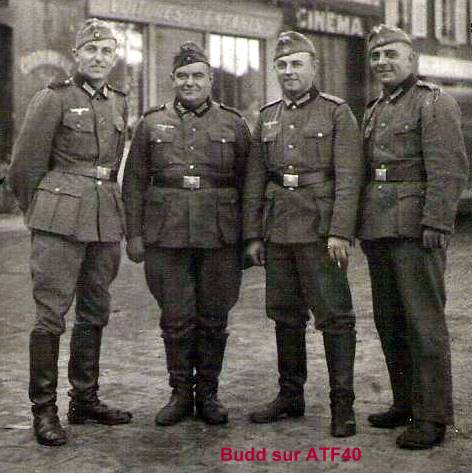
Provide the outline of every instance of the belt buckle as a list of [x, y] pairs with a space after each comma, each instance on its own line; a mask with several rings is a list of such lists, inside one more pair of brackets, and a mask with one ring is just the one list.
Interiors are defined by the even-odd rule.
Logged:
[[104, 167], [100, 166], [97, 166], [96, 169], [96, 175], [97, 179], [103, 179], [108, 180], [110, 179], [111, 169], [109, 168]]
[[184, 175], [183, 178], [183, 188], [193, 190], [199, 189], [200, 187], [200, 176], [188, 176]]
[[378, 181], [383, 181], [383, 182], [387, 181], [387, 169], [383, 168], [379, 169], [375, 169], [375, 180]]
[[290, 187], [294, 188], [299, 186], [299, 175], [297, 174], [283, 174], [283, 186], [286, 187]]

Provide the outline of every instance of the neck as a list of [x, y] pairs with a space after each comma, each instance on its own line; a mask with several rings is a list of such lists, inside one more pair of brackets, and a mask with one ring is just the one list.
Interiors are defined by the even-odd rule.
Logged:
[[192, 103], [186, 102], [186, 101], [179, 98], [179, 102], [187, 109], [189, 110], [193, 110], [199, 107], [203, 104], [209, 99], [207, 98], [206, 98], [198, 103]]

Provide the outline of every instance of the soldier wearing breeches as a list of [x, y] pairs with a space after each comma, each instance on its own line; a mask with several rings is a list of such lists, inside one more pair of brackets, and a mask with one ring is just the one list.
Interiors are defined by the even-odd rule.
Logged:
[[368, 179], [362, 195], [359, 235], [368, 261], [372, 285], [374, 318], [384, 353], [393, 393], [393, 406], [385, 412], [370, 415], [368, 420], [374, 427], [387, 428], [408, 425], [406, 431], [397, 438], [399, 448], [418, 449], [430, 448], [444, 441], [445, 425], [453, 423], [453, 413], [449, 339], [445, 318], [446, 293], [444, 279], [448, 238], [453, 229], [459, 197], [467, 179], [467, 163], [460, 121], [460, 112], [455, 100], [434, 85], [418, 80], [413, 73], [415, 60], [411, 39], [402, 30], [379, 25], [371, 32], [368, 43], [370, 66], [383, 87], [382, 94], [368, 105], [363, 122], [363, 133]]
[[109, 286], [117, 274], [120, 261], [120, 243], [124, 230], [124, 213], [116, 178], [123, 152], [127, 117], [127, 108], [124, 94], [107, 84], [106, 80], [116, 60], [116, 40], [112, 31], [106, 23], [93, 19], [87, 21], [78, 32], [74, 52], [79, 70], [73, 78], [53, 84], [37, 93], [31, 102], [14, 150], [13, 161], [9, 174], [9, 181], [32, 232], [31, 266], [34, 298], [36, 305], [36, 319], [30, 338], [30, 377], [29, 394], [33, 405], [34, 431], [39, 443], [54, 446], [66, 444], [66, 435], [57, 416], [56, 397], [60, 335], [65, 331], [64, 317], [76, 296], [76, 317], [70, 344], [69, 379], [72, 386], [68, 420], [73, 424], [96, 422], [110, 425], [130, 422], [131, 414], [108, 406], [97, 398], [102, 329], [107, 325], [110, 312]]
[[343, 100], [318, 91], [314, 83], [318, 63], [313, 45], [305, 36], [294, 32], [281, 33], [277, 44], [274, 65], [283, 93], [282, 99], [263, 107], [255, 131], [247, 168], [244, 197], [244, 237], [248, 244], [247, 251], [254, 263], [266, 266], [266, 308], [268, 317], [275, 321], [280, 391], [276, 399], [251, 414], [251, 421], [258, 423], [275, 422], [286, 416], [303, 416], [305, 411], [304, 388], [307, 376], [305, 333], [309, 308], [314, 313], [316, 329], [322, 330], [329, 374], [332, 417], [331, 434], [339, 437], [355, 435], [356, 429], [354, 410], [353, 372], [356, 340], [355, 319], [346, 272], [349, 246], [354, 234], [362, 172], [359, 134], [356, 121], [349, 107]]
[[243, 119], [237, 112], [211, 100], [210, 95], [212, 77], [208, 59], [196, 44], [183, 44], [175, 59], [171, 76], [176, 96], [175, 101], [147, 112], [139, 123], [132, 142], [123, 180], [123, 194], [127, 218], [128, 255], [135, 263], [144, 260], [146, 281], [161, 310], [160, 325], [166, 353], [170, 385], [173, 389], [170, 401], [156, 414], [156, 425], [172, 425], [194, 414], [195, 407], [199, 417], [209, 424], [227, 423], [229, 413], [217, 398], [218, 384], [227, 338], [226, 328], [229, 311], [237, 301], [241, 279], [241, 246], [240, 195], [243, 173], [249, 148], [249, 131]]

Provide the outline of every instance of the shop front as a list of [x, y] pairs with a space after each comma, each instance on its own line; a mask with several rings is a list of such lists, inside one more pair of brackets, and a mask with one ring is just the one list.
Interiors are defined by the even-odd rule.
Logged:
[[365, 47], [365, 37], [374, 25], [382, 22], [383, 14], [383, 8], [380, 0], [359, 0], [357, 1], [316, 1], [312, 7], [302, 7], [295, 9], [292, 16], [289, 20], [291, 27], [309, 36], [315, 44], [320, 62], [318, 85], [322, 91], [344, 98], [348, 102], [359, 121], [370, 93], [371, 86]]

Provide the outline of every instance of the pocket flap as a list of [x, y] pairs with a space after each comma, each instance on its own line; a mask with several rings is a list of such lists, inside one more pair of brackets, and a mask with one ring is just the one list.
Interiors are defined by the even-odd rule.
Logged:
[[416, 121], [407, 121], [409, 122], [404, 122], [398, 123], [392, 126], [393, 133], [396, 134], [407, 133], [418, 128], [420, 122]]
[[236, 140], [235, 134], [233, 131], [227, 130], [209, 130], [208, 133], [211, 141], [222, 142], [220, 143], [235, 142]]
[[175, 133], [174, 129], [162, 129], [158, 128], [153, 130], [150, 133], [150, 138], [151, 142], [160, 143], [166, 143], [173, 142], [175, 137]]
[[62, 122], [65, 127], [72, 129], [77, 132], [94, 132], [94, 120], [92, 114], [84, 114], [80, 115], [76, 113], [66, 112], [64, 115]]
[[305, 128], [303, 131], [303, 136], [309, 138], [323, 139], [327, 136], [331, 135], [333, 131], [333, 129], [332, 125], [326, 124], [320, 124], [320, 125], [313, 127]]
[[399, 199], [410, 197], [423, 197], [425, 194], [425, 190], [421, 187], [415, 184], [412, 185], [414, 186], [409, 185], [403, 186], [397, 188], [397, 194]]
[[62, 182], [58, 182], [58, 179], [51, 175], [47, 175], [40, 183], [37, 188], [39, 190], [43, 190], [55, 194], [63, 195], [67, 195], [80, 198], [81, 194], [80, 190], [72, 188], [68, 185], [66, 185]]

